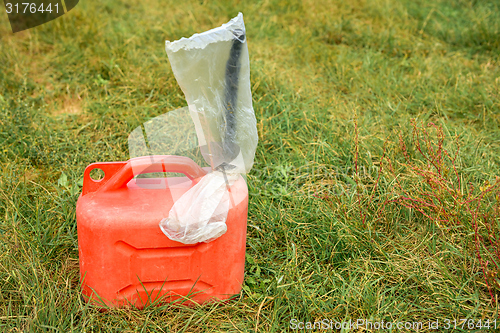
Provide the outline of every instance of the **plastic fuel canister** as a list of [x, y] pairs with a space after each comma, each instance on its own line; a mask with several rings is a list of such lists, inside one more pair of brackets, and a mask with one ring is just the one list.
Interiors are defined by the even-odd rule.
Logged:
[[[170, 240], [160, 229], [159, 222], [167, 216], [175, 200], [197, 183], [207, 173], [190, 158], [178, 156], [147, 156], [132, 159], [126, 162], [93, 163], [85, 169], [82, 193], [78, 200], [76, 209], [81, 280], [84, 298], [94, 303], [114, 307], [132, 305], [141, 308], [152, 302], [169, 302], [181, 298], [199, 303], [211, 300], [227, 300], [241, 291], [244, 275], [248, 194], [246, 182], [241, 176], [229, 189], [231, 203], [226, 222], [228, 232], [213, 241], [189, 245]], [[150, 178], [136, 178], [134, 174], [168, 172], [182, 173], [186, 177]], [[91, 179], [90, 172], [96, 168], [104, 171], [104, 178], [99, 181]]]

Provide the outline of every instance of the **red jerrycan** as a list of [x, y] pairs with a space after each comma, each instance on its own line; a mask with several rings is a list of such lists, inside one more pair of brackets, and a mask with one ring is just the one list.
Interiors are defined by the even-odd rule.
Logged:
[[[248, 194], [246, 182], [241, 176], [229, 189], [231, 203], [226, 222], [228, 232], [211, 242], [188, 245], [171, 240], [162, 233], [158, 223], [167, 216], [175, 200], [197, 183], [207, 173], [190, 158], [178, 156], [149, 156], [135, 158], [125, 162], [94, 163], [86, 167], [82, 192], [78, 200], [76, 209], [81, 280], [84, 298], [92, 303], [115, 307], [132, 305], [141, 308], [154, 301], [169, 302], [181, 298], [199, 303], [211, 300], [226, 300], [241, 292], [244, 275]], [[169, 172], [182, 173], [187, 177], [154, 178], [134, 178], [138, 173]], [[105, 175], [101, 181], [92, 180], [89, 173], [94, 169], [102, 169]]]

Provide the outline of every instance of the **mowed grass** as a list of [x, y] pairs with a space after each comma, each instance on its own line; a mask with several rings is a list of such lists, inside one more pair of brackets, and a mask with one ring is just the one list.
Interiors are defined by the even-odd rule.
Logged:
[[[496, 1], [395, 0], [207, 2], [133, 1], [82, 2], [64, 17], [25, 32], [10, 34], [5, 14], [0, 30], [0, 326], [2, 332], [155, 332], [252, 331], [277, 332], [290, 329], [290, 320], [306, 321], [364, 319], [389, 322], [423, 322], [425, 331], [429, 321], [464, 318], [485, 320], [498, 318], [500, 217], [498, 181], [500, 161], [500, 4]], [[167, 304], [142, 310], [121, 309], [102, 312], [85, 304], [80, 297], [75, 206], [85, 165], [98, 161], [128, 160], [127, 134], [149, 119], [185, 105], [184, 97], [174, 78], [164, 50], [164, 42], [217, 27], [240, 12], [244, 13], [250, 54], [252, 89], [259, 136], [255, 165], [247, 180], [250, 192], [245, 287], [240, 297], [232, 303], [185, 308]]]

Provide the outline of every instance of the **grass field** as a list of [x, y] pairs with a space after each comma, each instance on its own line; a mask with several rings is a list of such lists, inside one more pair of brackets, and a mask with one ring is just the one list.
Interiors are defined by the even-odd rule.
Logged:
[[[0, 27], [0, 327], [1, 332], [160, 332], [249, 331], [278, 332], [290, 329], [292, 318], [302, 322], [323, 320], [348, 321], [422, 322], [426, 332], [430, 321], [451, 322], [452, 331], [471, 331], [471, 327], [452, 327], [463, 318], [486, 321], [498, 318], [500, 287], [500, 6], [498, 1], [449, 0], [259, 1], [202, 1], [186, 3], [153, 0], [109, 1], [102, 3], [82, 0], [72, 11], [55, 21], [12, 35], [5, 14]], [[137, 310], [124, 309], [101, 312], [83, 303], [80, 298], [75, 206], [85, 165], [98, 161], [128, 160], [127, 135], [146, 120], [185, 105], [184, 97], [174, 78], [164, 50], [164, 42], [217, 27], [241, 11], [244, 15], [250, 55], [252, 90], [259, 135], [255, 164], [247, 179], [250, 193], [245, 287], [240, 297], [232, 303], [189, 308], [167, 305]]]

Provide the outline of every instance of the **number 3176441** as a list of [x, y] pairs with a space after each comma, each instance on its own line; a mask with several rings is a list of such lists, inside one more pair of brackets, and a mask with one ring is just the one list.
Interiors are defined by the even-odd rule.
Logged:
[[46, 4], [45, 6], [42, 2], [38, 7], [36, 3], [20, 3], [22, 4], [17, 3], [13, 5], [12, 3], [6, 3], [6, 12], [9, 14], [13, 13], [16, 14], [21, 13], [25, 14], [32, 13], [32, 14], [37, 13], [42, 13], [46, 12], [51, 13], [54, 11], [55, 13], [59, 13], [59, 5], [57, 2], [53, 7], [51, 3]]

